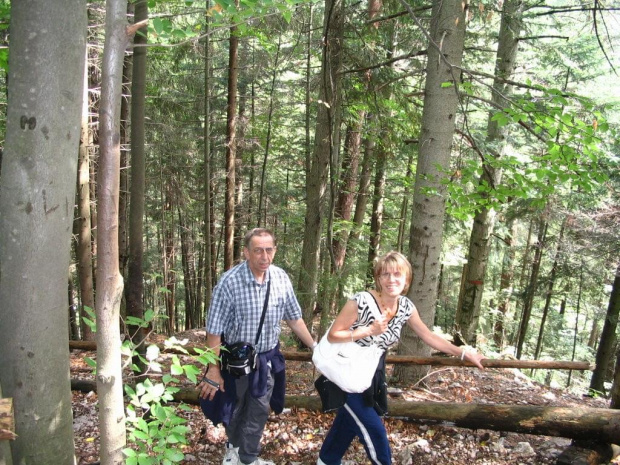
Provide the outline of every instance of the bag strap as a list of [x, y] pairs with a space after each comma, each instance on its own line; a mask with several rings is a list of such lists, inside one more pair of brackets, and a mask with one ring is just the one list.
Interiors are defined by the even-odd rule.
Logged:
[[263, 308], [259, 325], [254, 345], [257, 347], [260, 336], [264, 321], [268, 304], [269, 297], [270, 291], [271, 277], [267, 283], [266, 295], [265, 296]]

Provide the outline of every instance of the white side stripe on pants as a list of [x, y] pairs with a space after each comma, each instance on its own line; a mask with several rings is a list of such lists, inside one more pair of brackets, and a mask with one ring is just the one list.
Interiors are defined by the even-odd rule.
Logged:
[[360, 429], [369, 452], [370, 458], [374, 464], [381, 465], [377, 457], [376, 451], [370, 435], [365, 426], [355, 414], [348, 404], [343, 405], [352, 417]]

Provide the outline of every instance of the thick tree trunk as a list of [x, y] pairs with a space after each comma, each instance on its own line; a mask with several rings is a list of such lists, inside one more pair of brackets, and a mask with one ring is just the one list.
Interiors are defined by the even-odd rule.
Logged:
[[305, 219], [305, 226], [297, 294], [302, 308], [304, 320], [310, 329], [316, 302], [319, 272], [319, 254], [322, 231], [328, 171], [331, 161], [335, 159], [338, 146], [341, 97], [340, 90], [344, 21], [344, 0], [326, 0], [324, 25], [322, 61], [319, 101], [314, 146], [310, 162], [310, 168], [306, 175], [306, 191], [307, 195]]
[[83, 1], [65, 0], [50, 2], [24, 0], [11, 3], [10, 26], [11, 34], [8, 83], [8, 100], [0, 195], [0, 382], [4, 396], [13, 399], [17, 438], [11, 444], [12, 461], [16, 464], [43, 465], [48, 464], [71, 465], [75, 462], [68, 358], [65, 350], [69, 340], [67, 320], [67, 278], [69, 270], [80, 135], [87, 27], [86, 6]]
[[[235, 198], [236, 176], [236, 155], [237, 147], [236, 130], [237, 120], [238, 64], [238, 50], [239, 40], [237, 30], [237, 26], [230, 27], [229, 48], [228, 81], [227, 122], [226, 149], [226, 178], [225, 201], [224, 224], [224, 269], [227, 270], [233, 266], [235, 257], [234, 256]], [[236, 0], [236, 5], [239, 6], [239, 0]]]
[[[590, 384], [590, 389], [600, 392], [604, 392], [604, 388], [605, 376], [608, 370], [609, 364], [613, 358], [613, 354], [616, 338], [616, 332], [620, 311], [620, 263], [616, 269], [615, 278], [612, 286], [612, 290], [600, 340], [598, 349], [596, 355], [596, 368], [593, 374]], [[616, 374], [619, 369], [616, 365]], [[616, 384], [616, 389], [620, 388]]]
[[[431, 41], [428, 47], [427, 72], [421, 132], [419, 139], [419, 154], [417, 163], [409, 250], [414, 276], [408, 295], [414, 302], [425, 324], [432, 327], [437, 297], [446, 199], [446, 174], [449, 170], [452, 143], [458, 106], [458, 87], [460, 83], [460, 71], [464, 44], [466, 16], [465, 4], [457, 0], [447, 0], [442, 2], [433, 2], [430, 37]], [[408, 328], [404, 328], [398, 350], [399, 355], [427, 355], [430, 349]], [[403, 381], [414, 381], [423, 377], [428, 370], [399, 367], [395, 374]], [[453, 86], [444, 86], [447, 81]]]
[[[464, 275], [455, 320], [456, 329], [461, 332], [463, 338], [468, 344], [475, 346], [482, 298], [484, 290], [485, 277], [491, 237], [494, 227], [496, 214], [495, 209], [482, 205], [475, 215], [470, 238], [467, 265], [463, 271]], [[512, 77], [516, 60], [520, 32], [523, 27], [522, 17], [525, 3], [521, 0], [508, 0], [504, 3], [498, 41], [492, 97], [496, 107], [503, 108], [509, 105], [507, 98], [511, 86], [505, 83]], [[482, 167], [483, 171], [479, 181], [484, 199], [494, 194], [485, 190], [497, 188], [501, 182], [502, 170], [496, 161], [501, 159], [508, 144], [507, 140], [508, 126], [501, 126], [492, 118], [497, 109], [493, 108], [488, 117], [487, 132], [488, 155], [490, 159], [484, 162]]]
[[[389, 415], [393, 417], [404, 417], [415, 420], [446, 422], [458, 427], [499, 431], [508, 431], [520, 433], [588, 440], [596, 438], [602, 442], [615, 443], [620, 435], [620, 412], [610, 409], [570, 407], [550, 407], [515, 405], [496, 405], [464, 403], [390, 401], [388, 407]], [[295, 407], [318, 411], [321, 407], [319, 397], [286, 396], [286, 407]], [[196, 396], [195, 391], [187, 394]]]

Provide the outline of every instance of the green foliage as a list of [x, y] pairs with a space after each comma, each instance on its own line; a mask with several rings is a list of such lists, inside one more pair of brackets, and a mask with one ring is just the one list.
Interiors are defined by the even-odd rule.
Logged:
[[[201, 371], [195, 364], [206, 365], [215, 362], [218, 358], [212, 350], [195, 349], [197, 354], [191, 354], [183, 347], [188, 341], [179, 341], [174, 336], [163, 342], [166, 349], [173, 348], [189, 357], [191, 363], [184, 363], [178, 355], [172, 355], [169, 373], [162, 374], [161, 354], [158, 345], [148, 345], [145, 358], [140, 355], [129, 337], [122, 343], [121, 353], [129, 359], [137, 356], [146, 367], [146, 375], [155, 374], [140, 381], [134, 385], [126, 382], [124, 388], [128, 401], [126, 408], [127, 434], [129, 447], [124, 450], [127, 465], [170, 465], [181, 462], [185, 458], [181, 448], [188, 443], [187, 436], [189, 429], [186, 425], [186, 419], [179, 415], [179, 411], [186, 411], [190, 408], [182, 403], [177, 406], [169, 405], [174, 399], [174, 394], [179, 391], [178, 385], [180, 376], [184, 376], [196, 384]], [[144, 319], [132, 317], [131, 324], [140, 327], [148, 327], [156, 316], [152, 310], [146, 310]], [[88, 357], [85, 362], [96, 369], [96, 362]], [[139, 368], [133, 364], [133, 370], [139, 372]]]

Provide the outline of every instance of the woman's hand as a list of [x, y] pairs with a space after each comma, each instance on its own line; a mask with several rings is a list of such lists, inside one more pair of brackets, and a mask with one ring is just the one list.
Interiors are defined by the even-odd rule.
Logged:
[[477, 352], [473, 351], [468, 351], [464, 349], [463, 359], [469, 361], [481, 369], [484, 369], [484, 367], [481, 363], [481, 359], [482, 360], [487, 358], [483, 355]]
[[388, 326], [388, 319], [383, 315], [379, 315], [372, 324], [367, 327], [370, 329], [370, 335], [375, 336], [383, 334], [387, 330]]

